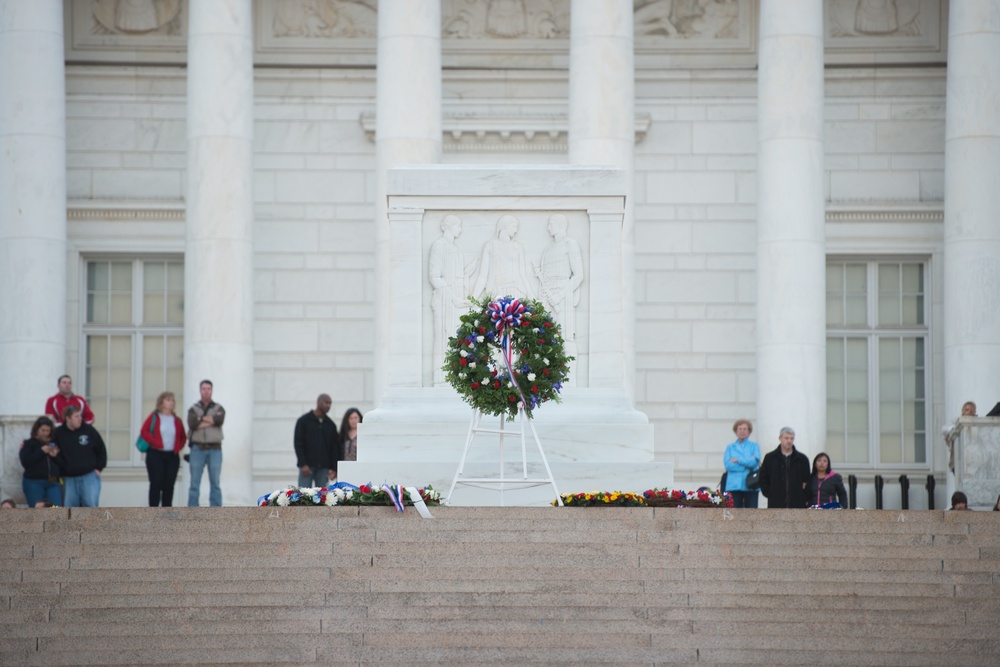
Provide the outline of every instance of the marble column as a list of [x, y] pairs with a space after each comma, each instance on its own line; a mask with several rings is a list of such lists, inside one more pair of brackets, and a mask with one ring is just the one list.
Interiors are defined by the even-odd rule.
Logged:
[[633, 215], [635, 116], [633, 3], [616, 0], [573, 0], [571, 7], [569, 88], [569, 163], [576, 165], [610, 165], [626, 173], [626, 208], [622, 237], [622, 271], [623, 311], [618, 318], [603, 317], [604, 322], [621, 322], [622, 360], [623, 375], [615, 384], [621, 383], [630, 399], [634, 394], [634, 322], [635, 318], [634, 271], [634, 219]]
[[810, 454], [823, 450], [826, 436], [826, 421], [824, 169], [824, 69], [822, 0], [761, 0], [758, 89], [757, 291], [756, 297], [757, 411], [754, 435], [764, 451], [776, 447], [780, 428], [787, 425], [796, 430], [796, 445]]
[[944, 367], [946, 419], [955, 418], [966, 400], [976, 401], [982, 416], [1000, 399], [997, 380], [1000, 375], [1000, 311], [994, 302], [1000, 292], [1000, 0], [952, 1], [950, 7], [947, 74], [947, 98], [945, 156], [944, 291]]
[[[255, 498], [252, 488], [252, 424], [254, 411], [253, 276], [253, 45], [251, 0], [216, 0], [189, 3], [189, 22], [187, 104], [187, 210], [185, 264], [185, 343], [184, 374], [186, 406], [199, 400], [199, 382], [205, 378], [214, 382], [214, 400], [227, 408], [224, 430], [222, 487], [225, 504], [249, 505]], [[207, 469], [202, 480], [202, 498], [208, 498]]]
[[47, 397], [55, 392], [57, 376], [73, 369], [65, 369], [66, 309], [66, 159], [65, 80], [62, 0], [0, 0], [0, 370], [0, 415], [40, 415]]
[[378, 8], [376, 90], [376, 149], [377, 169], [375, 222], [376, 226], [376, 330], [374, 390], [376, 403], [380, 402], [388, 381], [390, 304], [389, 291], [389, 227], [387, 213], [387, 174], [391, 168], [404, 164], [436, 163], [440, 160], [442, 139], [441, 12], [439, 0], [416, 2], [409, 0], [380, 0]]

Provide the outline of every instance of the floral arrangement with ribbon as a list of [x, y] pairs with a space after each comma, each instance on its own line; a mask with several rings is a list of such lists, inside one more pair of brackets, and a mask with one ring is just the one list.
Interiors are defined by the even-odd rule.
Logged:
[[488, 297], [482, 301], [472, 301], [477, 305], [461, 318], [455, 335], [449, 339], [443, 369], [449, 382], [469, 405], [485, 414], [516, 416], [521, 407], [530, 418], [533, 410], [548, 401], [559, 402], [561, 389], [568, 376], [569, 364], [574, 358], [566, 355], [560, 327], [545, 310], [540, 302], [507, 296], [495, 299]]
[[[627, 506], [640, 507], [644, 506], [659, 507], [734, 507], [731, 494], [713, 490], [689, 491], [661, 489], [651, 489], [640, 493], [622, 492], [618, 491], [610, 492], [596, 491], [587, 493], [561, 494], [564, 506]], [[557, 505], [555, 500], [552, 505]]]
[[441, 505], [441, 494], [430, 485], [418, 488], [399, 485], [394, 486], [386, 484], [381, 487], [365, 484], [358, 486], [338, 481], [324, 487], [301, 487], [289, 486], [261, 496], [257, 501], [257, 506], [347, 506], [374, 505], [395, 506], [400, 512], [405, 505], [415, 505], [411, 488], [426, 505]]

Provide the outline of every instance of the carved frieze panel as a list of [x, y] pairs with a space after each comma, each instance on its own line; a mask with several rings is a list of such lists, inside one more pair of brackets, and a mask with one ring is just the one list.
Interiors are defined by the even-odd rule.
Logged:
[[183, 62], [186, 50], [187, 26], [187, 0], [67, 0], [65, 7], [67, 22], [67, 60], [80, 59], [119, 61], [166, 62]]
[[664, 65], [664, 58], [668, 57], [670, 66], [692, 66], [719, 65], [734, 66], [755, 64], [757, 12], [758, 0], [633, 0], [636, 66], [653, 68]]
[[672, 42], [671, 47], [694, 44], [700, 41], [720, 41], [738, 42], [748, 34], [752, 8], [749, 0], [634, 0], [634, 25], [636, 38], [649, 37]]
[[269, 9], [268, 16], [271, 35], [276, 38], [300, 37], [309, 39], [375, 37], [377, 25], [376, 0], [276, 0], [259, 6], [259, 10]]
[[[507, 295], [540, 301], [561, 325], [568, 354], [585, 361], [588, 352], [591, 284], [588, 280], [591, 254], [591, 225], [586, 212], [559, 210], [426, 210], [422, 227], [421, 249], [422, 301], [431, 307], [423, 309], [423, 327], [430, 335], [423, 338], [425, 384], [438, 386], [446, 384], [441, 368], [448, 340], [461, 316], [471, 308], [468, 297], [500, 296]], [[579, 365], [574, 363], [571, 378], [574, 385]]]
[[181, 34], [180, 10], [181, 0], [92, 0], [91, 11], [93, 22], [92, 32], [96, 34], [128, 35], [135, 36], [153, 34], [177, 36]]
[[946, 61], [946, 25], [947, 3], [942, 0], [827, 0], [825, 4], [826, 58], [828, 64], [854, 63], [941, 62]]
[[442, 0], [442, 38], [447, 39], [554, 39], [569, 37], [569, 0]]
[[[442, 63], [447, 67], [477, 67], [523, 69], [568, 67], [571, 0], [441, 0]], [[634, 19], [636, 68], [755, 67], [760, 0], [631, 0]], [[378, 0], [254, 0], [256, 64], [299, 66], [357, 65], [375, 66]], [[946, 61], [947, 4], [944, 0], [823, 0], [827, 64], [933, 63]], [[184, 63], [186, 56], [187, 0], [66, 0], [68, 61], [103, 61]]]

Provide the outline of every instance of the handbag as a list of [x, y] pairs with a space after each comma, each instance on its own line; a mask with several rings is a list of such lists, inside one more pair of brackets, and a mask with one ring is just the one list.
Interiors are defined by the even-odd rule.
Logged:
[[[150, 444], [143, 439], [141, 432], [137, 439], [135, 445], [138, 450], [143, 453], [147, 452], [150, 448]], [[156, 427], [156, 423], [157, 417], [154, 411], [152, 419], [151, 430]]]
[[758, 468], [746, 474], [745, 486], [749, 489], [754, 490], [759, 489], [761, 484], [760, 479], [760, 469]]

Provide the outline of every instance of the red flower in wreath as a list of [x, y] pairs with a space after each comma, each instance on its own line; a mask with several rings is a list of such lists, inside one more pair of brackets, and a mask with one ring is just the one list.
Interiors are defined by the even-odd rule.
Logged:
[[474, 390], [479, 388], [480, 387], [480, 383], [478, 382], [474, 382], [471, 384], [471, 388], [474, 389]]
[[463, 358], [460, 359], [459, 362], [461, 366], [466, 366], [468, 363], [467, 359], [463, 357]]
[[514, 403], [516, 401], [516, 397], [512, 395], [511, 394], [508, 398], [510, 403]]
[[550, 374], [550, 372], [548, 368], [543, 368], [542, 371], [544, 375], [549, 376]]
[[537, 394], [539, 393], [539, 389], [537, 385], [533, 385], [531, 389], [531, 391], [533, 394]]

